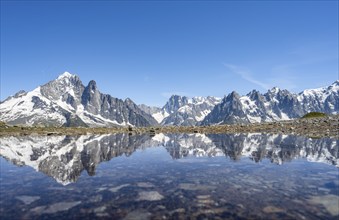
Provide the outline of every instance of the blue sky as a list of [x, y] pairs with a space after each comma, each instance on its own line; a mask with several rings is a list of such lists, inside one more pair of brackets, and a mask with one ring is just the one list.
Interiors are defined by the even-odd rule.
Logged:
[[254, 88], [264, 93], [269, 88], [275, 86], [297, 92], [307, 88], [314, 88], [329, 85], [338, 79], [338, 1], [212, 1], [174, 1], [131, 1], [127, 2], [95, 1], [56, 1], [52, 2], [34, 1], [1, 1], [1, 100], [22, 89], [29, 91], [55, 78], [65, 71], [77, 74], [85, 85], [93, 78], [101, 91], [123, 99], [130, 97], [135, 103], [162, 106], [171, 93], [192, 96], [223, 96], [234, 90], [244, 95]]

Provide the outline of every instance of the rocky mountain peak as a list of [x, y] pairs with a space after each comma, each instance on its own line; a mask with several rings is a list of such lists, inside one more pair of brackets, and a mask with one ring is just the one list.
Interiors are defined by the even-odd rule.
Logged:
[[76, 76], [66, 71], [65, 72], [60, 75], [59, 75], [57, 79], [70, 78]]
[[240, 97], [234, 92], [225, 97], [220, 104], [216, 105], [212, 112], [205, 118], [202, 124], [220, 124], [224, 123], [228, 124], [237, 123], [247, 123], [264, 122], [295, 119], [295, 118], [299, 118], [307, 113], [312, 111], [323, 112], [327, 114], [337, 114], [339, 111], [339, 90], [338, 81], [335, 81], [331, 86], [322, 88], [305, 90], [297, 95], [286, 90], [275, 87], [269, 90], [263, 96], [259, 91], [254, 90], [244, 96]]
[[236, 91], [232, 91], [228, 96], [227, 95], [225, 99], [228, 101], [232, 101], [240, 98], [240, 96]]
[[90, 80], [87, 86], [87, 87], [90, 91], [94, 91], [98, 90], [97, 86], [96, 81], [92, 80], [91, 81]]
[[64, 72], [64, 73], [58, 76], [55, 80], [51, 81], [52, 82], [55, 84], [61, 85], [77, 87], [82, 85], [82, 83], [80, 79], [77, 75], [69, 73], [70, 72]]
[[260, 93], [260, 92], [256, 90], [252, 90], [251, 92], [246, 95], [252, 100], [256, 100], [260, 99], [261, 94]]
[[169, 100], [170, 102], [175, 103], [180, 103], [184, 104], [188, 99], [187, 97], [178, 95], [172, 95]]
[[152, 116], [160, 123], [163, 125], [174, 125], [191, 126], [196, 125], [205, 118], [205, 116], [209, 114], [215, 105], [219, 103], [222, 100], [219, 98], [210, 96], [208, 97], [204, 97], [198, 96], [190, 98], [184, 96], [176, 95], [172, 95], [164, 106], [160, 109], [155, 108], [153, 109], [145, 108], [145, 112], [151, 112]]
[[157, 124], [157, 122], [149, 115], [144, 112], [130, 100], [125, 103], [123, 100], [115, 98], [109, 95], [103, 94], [99, 91], [95, 81], [91, 80], [85, 88], [78, 76], [65, 72], [55, 79], [27, 93], [20, 92], [16, 97], [11, 97], [10, 99], [0, 103], [0, 119], [10, 124], [17, 124], [59, 126], [89, 126], [93, 127], [104, 126], [106, 127], [131, 125], [136, 126], [148, 126]]
[[54, 101], [66, 101], [66, 102], [74, 107], [80, 102], [79, 100], [81, 99], [81, 95], [84, 89], [84, 87], [79, 77], [75, 75], [70, 74], [69, 72], [65, 72], [55, 79], [41, 86], [41, 94], [47, 98]]
[[139, 126], [150, 126], [159, 123], [163, 125], [202, 125], [229, 123], [248, 123], [283, 120], [298, 118], [311, 111], [318, 111], [330, 114], [339, 114], [339, 79], [327, 87], [315, 89], [309, 89], [297, 94], [274, 87], [263, 95], [258, 91], [254, 90], [243, 97], [234, 91], [222, 99], [210, 96], [189, 98], [185, 96], [175, 95], [171, 96], [165, 105], [161, 108], [150, 107], [142, 105], [138, 106], [130, 99], [122, 100], [100, 92], [95, 81], [91, 80], [85, 88], [79, 77], [68, 72], [65, 72], [55, 79], [29, 92], [21, 91], [0, 103], [0, 120], [12, 124], [68, 126], [124, 126], [128, 125]]
[[338, 91], [339, 89], [339, 80], [336, 80], [335, 82], [330, 85], [328, 89], [333, 90], [334, 90]]
[[64, 73], [60, 75], [55, 79], [47, 83], [52, 84], [56, 84], [60, 86], [62, 85], [69, 86], [74, 86], [75, 83], [76, 85], [79, 80], [81, 82], [80, 78], [77, 75], [71, 74], [68, 72], [64, 72]]
[[126, 98], [124, 102], [128, 105], [135, 105], [135, 104], [130, 98]]
[[101, 96], [100, 92], [99, 92], [95, 81], [93, 80], [91, 80], [85, 88], [81, 99], [82, 99], [82, 103], [87, 111], [94, 114], [99, 114], [101, 110]]
[[272, 94], [277, 94], [280, 90], [280, 88], [276, 87], [274, 87], [268, 90], [268, 92]]
[[168, 113], [173, 113], [179, 109], [181, 107], [187, 104], [188, 102], [188, 98], [184, 96], [174, 95], [172, 95], [164, 107]]
[[15, 97], [16, 98], [26, 94], [28, 93], [24, 90], [20, 90], [20, 91], [16, 93], [13, 97]]

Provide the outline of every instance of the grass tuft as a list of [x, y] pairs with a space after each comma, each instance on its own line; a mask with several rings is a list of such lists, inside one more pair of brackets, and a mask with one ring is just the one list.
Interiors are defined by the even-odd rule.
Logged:
[[326, 116], [326, 114], [321, 112], [311, 112], [306, 114], [301, 118], [305, 118], [305, 119], [309, 118], [324, 117]]

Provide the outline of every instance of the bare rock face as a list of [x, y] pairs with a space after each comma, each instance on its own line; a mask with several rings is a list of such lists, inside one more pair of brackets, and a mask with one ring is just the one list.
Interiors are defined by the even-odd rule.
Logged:
[[88, 111], [88, 112], [96, 115], [100, 113], [101, 109], [101, 95], [97, 88], [96, 83], [94, 80], [91, 80], [87, 86], [85, 87], [84, 92], [83, 92], [81, 97], [81, 101], [84, 106], [84, 109]]
[[155, 111], [152, 112], [152, 116], [162, 125], [170, 125], [191, 126], [196, 125], [205, 118], [205, 116], [209, 114], [215, 105], [219, 103], [222, 100], [219, 98], [210, 96], [206, 97], [197, 97], [189, 98], [185, 96], [172, 95], [167, 102], [161, 109], [159, 108]]
[[144, 105], [137, 106], [131, 99], [122, 100], [100, 92], [95, 81], [91, 81], [85, 87], [78, 76], [65, 72], [57, 78], [29, 92], [21, 91], [0, 103], [0, 120], [10, 125], [23, 125], [62, 126], [106, 127], [127, 126], [145, 127], [157, 125], [172, 126], [188, 126], [222, 124], [244, 124], [295, 119], [313, 111], [335, 114], [339, 114], [339, 81], [335, 81], [332, 85], [323, 88], [309, 89], [297, 94], [274, 87], [264, 94], [254, 90], [242, 97], [234, 91], [222, 99], [215, 97], [197, 97], [189, 98], [185, 96], [173, 95], [162, 108], [152, 107]]
[[141, 104], [137, 106], [139, 107], [139, 108], [146, 113], [150, 115], [151, 115], [161, 110], [161, 108], [152, 106], [148, 106], [144, 104]]
[[85, 88], [78, 76], [65, 72], [56, 79], [45, 84], [30, 92], [21, 91], [14, 96], [10, 97], [0, 104], [0, 111], [1, 113], [0, 120], [13, 125], [21, 124], [26, 125], [63, 126], [81, 126], [98, 127], [103, 126], [107, 127], [132, 125], [133, 126], [149, 126], [156, 125], [157, 121], [152, 117], [140, 109], [133, 101], [129, 99], [125, 101], [100, 92], [95, 81], [91, 80]]
[[335, 81], [333, 84], [327, 87], [315, 89], [309, 89], [297, 94], [275, 87], [262, 94], [258, 91], [254, 90], [243, 96], [234, 91], [222, 99], [214, 97], [198, 97], [190, 98], [183, 96], [173, 95], [161, 109], [154, 110], [150, 110], [151, 107], [144, 106], [145, 111], [147, 111], [162, 125], [187, 126], [203, 125], [226, 124], [245, 124], [263, 122], [268, 122], [295, 119], [299, 118], [309, 112], [315, 111], [330, 114], [338, 114], [339, 110], [339, 81]]
[[253, 123], [262, 122], [266, 122], [295, 119], [301, 117], [309, 112], [323, 112], [327, 114], [339, 114], [339, 81], [335, 81], [332, 85], [322, 88], [306, 90], [298, 94], [294, 94], [286, 90], [282, 90], [275, 87], [271, 89], [266, 93], [262, 94], [254, 90], [246, 95], [244, 96], [240, 96], [234, 92], [233, 92], [221, 101], [221, 103], [216, 105], [209, 115], [202, 121], [201, 125], [220, 124]]
[[249, 122], [247, 118], [246, 117], [245, 113], [242, 109], [242, 105], [239, 94], [235, 92], [233, 92], [223, 99], [221, 103], [215, 106], [210, 114], [206, 117], [202, 123], [204, 125], [217, 123], [226, 121], [230, 123], [247, 123]]

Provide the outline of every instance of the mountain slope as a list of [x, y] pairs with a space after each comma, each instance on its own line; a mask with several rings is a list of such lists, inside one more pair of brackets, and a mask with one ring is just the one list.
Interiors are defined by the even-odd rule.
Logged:
[[144, 105], [137, 105], [130, 99], [122, 100], [100, 92], [95, 81], [91, 81], [85, 87], [78, 76], [66, 72], [57, 78], [29, 92], [21, 91], [0, 103], [0, 120], [12, 125], [71, 126], [107, 127], [120, 126], [147, 126], [162, 125], [187, 126], [221, 124], [250, 123], [265, 122], [294, 119], [302, 116], [311, 111], [317, 111], [329, 114], [339, 114], [339, 80], [327, 87], [315, 89], [309, 89], [297, 94], [274, 87], [263, 94], [255, 90], [242, 97], [234, 91], [222, 99], [210, 96], [189, 98], [184, 96], [173, 95], [162, 108], [152, 107]]
[[206, 115], [208, 115], [215, 105], [220, 102], [220, 98], [208, 96], [209, 97], [197, 97], [189, 98], [184, 96], [172, 95], [164, 107], [153, 113], [152, 115], [157, 121], [163, 125], [175, 125], [190, 126], [195, 125], [199, 122], [204, 119]]
[[298, 94], [294, 94], [286, 90], [282, 90], [276, 87], [269, 90], [267, 93], [263, 94], [255, 90], [244, 96], [240, 96], [235, 92], [233, 92], [226, 97], [217, 105], [213, 109], [209, 115], [202, 121], [201, 125], [218, 124], [253, 123], [295, 119], [300, 117], [309, 112], [316, 111], [323, 112], [329, 114], [339, 114], [339, 81], [337, 81], [328, 87], [306, 90]]
[[78, 126], [88, 126], [92, 127], [103, 126], [124, 126], [128, 125], [137, 126], [149, 126], [158, 124], [152, 117], [143, 111], [130, 99], [122, 100], [100, 92], [93, 80], [85, 87], [78, 76], [65, 72], [56, 79], [27, 93], [22, 91], [11, 97], [10, 97], [0, 104], [0, 111], [1, 113], [0, 120], [12, 125], [19, 124], [29, 125]]
[[153, 114], [158, 112], [162, 109], [158, 107], [148, 106], [144, 104], [141, 104], [137, 106], [146, 113], [150, 115], [154, 115]]

